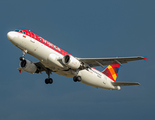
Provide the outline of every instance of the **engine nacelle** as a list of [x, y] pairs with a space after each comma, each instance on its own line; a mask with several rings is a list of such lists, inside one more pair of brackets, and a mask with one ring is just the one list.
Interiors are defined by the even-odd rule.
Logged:
[[[57, 55], [52, 53], [52, 54], [49, 55], [47, 59], [47, 60], [49, 64], [48, 66], [52, 68], [53, 70], [57, 70], [54, 68], [60, 67], [60, 68], [64, 68], [64, 64], [63, 66], [62, 63], [60, 63], [59, 59], [62, 59]], [[56, 67], [56, 66], [57, 66], [58, 67]]]
[[64, 64], [68, 67], [72, 69], [76, 69], [80, 68], [81, 64], [81, 62], [74, 57], [70, 55], [65, 55], [62, 60], [63, 64]]
[[22, 60], [20, 63], [20, 65], [23, 71], [25, 71], [31, 73], [35, 73], [37, 71], [37, 67], [36, 66], [32, 61], [26, 60]]

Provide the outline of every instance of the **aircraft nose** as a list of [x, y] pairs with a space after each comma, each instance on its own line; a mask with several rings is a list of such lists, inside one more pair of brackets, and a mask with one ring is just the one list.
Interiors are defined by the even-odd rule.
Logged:
[[11, 40], [15, 37], [15, 34], [11, 31], [7, 33], [7, 37], [10, 41]]

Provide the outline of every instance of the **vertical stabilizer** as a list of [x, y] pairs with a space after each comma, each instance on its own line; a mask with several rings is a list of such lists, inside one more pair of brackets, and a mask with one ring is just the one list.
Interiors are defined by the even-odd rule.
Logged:
[[118, 73], [120, 66], [119, 64], [111, 64], [113, 65], [109, 65], [102, 73], [106, 75], [108, 77], [113, 81], [115, 82], [117, 78]]

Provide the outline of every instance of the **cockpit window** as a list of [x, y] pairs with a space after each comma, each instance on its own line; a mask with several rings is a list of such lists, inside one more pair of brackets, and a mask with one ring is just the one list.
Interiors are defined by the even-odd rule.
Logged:
[[21, 30], [15, 30], [16, 32], [20, 32], [24, 34], [26, 34], [26, 32]]
[[19, 32], [19, 30], [14, 30], [17, 32]]

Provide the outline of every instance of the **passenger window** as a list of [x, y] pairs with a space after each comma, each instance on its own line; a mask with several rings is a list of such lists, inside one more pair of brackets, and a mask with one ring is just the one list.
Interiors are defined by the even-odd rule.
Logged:
[[34, 34], [32, 32], [31, 35], [32, 39], [34, 36]]
[[36, 35], [34, 33], [34, 38], [36, 38]]
[[27, 35], [31, 35], [28, 33], [27, 31]]

